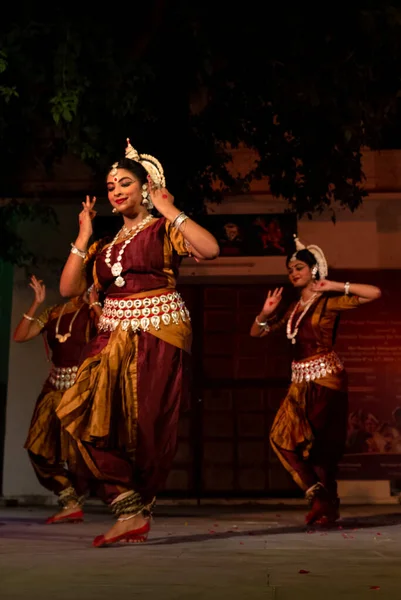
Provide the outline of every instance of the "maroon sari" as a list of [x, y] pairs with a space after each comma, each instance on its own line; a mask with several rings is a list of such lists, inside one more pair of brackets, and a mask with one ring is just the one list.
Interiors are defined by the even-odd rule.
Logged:
[[[180, 410], [188, 405], [189, 391], [189, 355], [191, 343], [191, 329], [189, 321], [180, 320], [176, 323], [160, 324], [160, 329], [137, 330], [125, 329], [120, 325], [112, 331], [100, 331], [88, 346], [74, 386], [66, 392], [57, 412], [63, 427], [77, 441], [97, 494], [109, 504], [122, 493], [133, 490], [141, 495], [144, 504], [152, 499], [164, 484], [175, 454]], [[97, 256], [94, 269], [94, 279], [98, 288], [102, 289], [108, 301], [149, 299], [161, 294], [173, 293], [181, 257], [187, 254], [184, 238], [165, 218], [154, 220], [127, 245], [122, 259], [124, 286], [118, 287], [106, 261], [106, 246]], [[120, 244], [116, 244], [111, 253], [111, 264], [116, 262]]]
[[[65, 461], [76, 463], [77, 455], [69, 437], [65, 435], [61, 428], [59, 420], [55, 414], [65, 391], [57, 388], [49, 375], [37, 400], [24, 447], [28, 450], [29, 456], [39, 482], [47, 489], [57, 494], [70, 487], [76, 487], [72, 472], [65, 467]], [[43, 330], [47, 344], [51, 352], [52, 365], [59, 369], [66, 369], [78, 366], [84, 348], [94, 333], [94, 325], [88, 305], [81, 301], [74, 306], [69, 306], [61, 316], [58, 328], [59, 334], [66, 334], [69, 330], [71, 322], [78, 308], [82, 306], [71, 327], [71, 336], [62, 344], [56, 339], [57, 325], [62, 305], [58, 305], [50, 308], [40, 315], [39, 320], [44, 325]]]
[[[319, 482], [323, 484], [332, 498], [337, 498], [337, 486], [336, 479], [337, 465], [344, 451], [346, 436], [348, 401], [346, 375], [344, 370], [320, 375], [313, 380], [292, 383], [277, 413], [271, 429], [270, 440], [273, 448], [284, 466], [290, 473], [298, 485], [305, 491]], [[355, 296], [323, 296], [314, 303], [301, 322], [294, 347], [294, 361], [311, 361], [332, 352], [339, 316], [341, 311], [357, 307], [360, 300]]]

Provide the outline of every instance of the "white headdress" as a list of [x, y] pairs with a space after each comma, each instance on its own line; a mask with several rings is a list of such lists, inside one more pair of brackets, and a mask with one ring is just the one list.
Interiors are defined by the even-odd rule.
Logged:
[[[160, 162], [152, 156], [147, 154], [139, 154], [131, 145], [129, 138], [127, 138], [127, 146], [126, 148], [125, 157], [137, 162], [141, 164], [150, 176], [156, 187], [166, 187], [166, 183], [163, 168]], [[113, 163], [111, 174], [116, 176], [118, 163]]]
[[321, 279], [325, 279], [328, 274], [328, 266], [327, 261], [323, 252], [319, 246], [313, 245], [306, 246], [302, 244], [296, 235], [294, 233], [294, 238], [296, 249], [296, 251], [291, 258], [290, 261], [297, 259], [297, 252], [305, 249], [312, 253], [316, 260], [317, 264], [318, 272]]

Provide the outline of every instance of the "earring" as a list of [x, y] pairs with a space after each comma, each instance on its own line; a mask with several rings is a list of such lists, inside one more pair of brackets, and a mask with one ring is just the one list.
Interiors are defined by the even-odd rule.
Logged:
[[316, 264], [312, 269], [311, 274], [312, 274], [312, 278], [315, 279], [316, 279], [316, 277], [318, 273], [318, 268]]
[[143, 184], [142, 189], [142, 205], [144, 205], [145, 206], [147, 210], [152, 210], [154, 207], [148, 192], [148, 186], [147, 184]]
[[113, 214], [117, 214], [118, 212], [119, 211], [115, 208], [113, 208], [112, 211]]

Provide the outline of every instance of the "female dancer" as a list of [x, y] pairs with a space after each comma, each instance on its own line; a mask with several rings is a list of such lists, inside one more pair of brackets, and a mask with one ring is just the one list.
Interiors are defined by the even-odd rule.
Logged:
[[378, 299], [381, 294], [379, 288], [369, 285], [349, 283], [339, 283], [327, 280], [327, 263], [323, 253], [317, 246], [303, 246], [296, 237], [296, 252], [286, 259], [290, 282], [300, 293], [299, 301], [293, 305], [282, 319], [276, 318], [276, 310], [282, 298], [282, 288], [269, 292], [262, 310], [252, 325], [250, 333], [252, 337], [261, 337], [286, 324], [287, 337], [292, 343], [293, 354], [291, 386], [274, 420], [270, 436], [272, 446], [284, 466], [291, 474], [295, 481], [306, 493], [306, 498], [311, 502], [311, 509], [306, 518], [306, 523], [321, 522], [333, 522], [339, 518], [339, 504], [336, 479], [337, 466], [343, 452], [347, 434], [347, 386], [344, 368], [333, 348], [340, 312]]
[[[179, 411], [188, 398], [188, 359], [191, 343], [190, 315], [175, 287], [181, 257], [190, 254], [201, 259], [214, 259], [220, 251], [213, 236], [174, 206], [172, 197], [165, 187], [163, 170], [159, 162], [149, 155], [139, 155], [128, 141], [126, 157], [113, 165], [107, 177], [108, 198], [114, 210], [123, 216], [123, 226], [110, 244], [104, 246], [100, 243], [90, 251], [97, 252], [94, 270], [95, 286], [106, 295], [97, 337], [92, 342], [78, 373], [75, 385], [66, 392], [57, 412], [63, 426], [76, 441], [91, 473], [97, 482], [97, 493], [111, 508], [118, 520], [109, 532], [94, 539], [94, 546], [99, 547], [122, 541], [142, 542], [146, 540], [149, 529], [149, 507], [167, 477], [175, 452]], [[62, 295], [79, 294], [86, 286], [82, 263], [91, 234], [95, 200], [88, 197], [80, 215], [79, 233], [61, 277], [60, 290]], [[148, 211], [153, 204], [163, 217], [155, 218]]]
[[30, 284], [35, 294], [34, 301], [17, 326], [13, 338], [15, 342], [26, 342], [41, 334], [45, 334], [45, 341], [52, 354], [52, 366], [49, 375], [37, 400], [25, 446], [39, 482], [47, 489], [55, 493], [62, 508], [61, 512], [47, 519], [47, 523], [55, 523], [79, 521], [83, 518], [81, 500], [76, 490], [77, 486], [70, 471], [64, 466], [67, 460], [70, 464], [74, 455], [73, 447], [67, 448], [67, 436], [61, 431], [60, 424], [55, 412], [65, 390], [69, 388], [75, 380], [80, 356], [84, 347], [95, 333], [96, 314], [100, 316], [100, 305], [95, 290], [90, 292], [89, 305], [87, 293], [71, 298], [66, 304], [49, 307], [39, 317], [35, 317], [35, 313], [45, 300], [46, 294], [45, 285], [33, 275]]

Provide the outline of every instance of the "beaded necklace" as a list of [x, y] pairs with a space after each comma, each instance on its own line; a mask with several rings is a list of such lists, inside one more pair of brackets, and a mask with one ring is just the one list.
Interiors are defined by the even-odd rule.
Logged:
[[[296, 337], [298, 333], [300, 323], [318, 294], [314, 293], [309, 300], [303, 303], [299, 300], [291, 314], [288, 320], [287, 325], [286, 331], [287, 337], [291, 341], [292, 345], [296, 343]], [[294, 330], [292, 332], [292, 323], [295, 315], [297, 311], [300, 306], [304, 306], [304, 309], [298, 318], [295, 324]]]
[[[116, 286], [121, 287], [125, 286], [125, 280], [121, 275], [123, 268], [121, 263], [126, 248], [130, 243], [149, 222], [153, 219], [153, 215], [149, 215], [138, 224], [135, 225], [129, 230], [124, 226], [116, 235], [107, 249], [105, 261], [111, 270], [112, 274], [116, 278], [114, 282]], [[128, 231], [130, 236], [124, 242], [119, 250], [116, 262], [111, 266], [111, 252], [119, 237], [121, 232]]]

